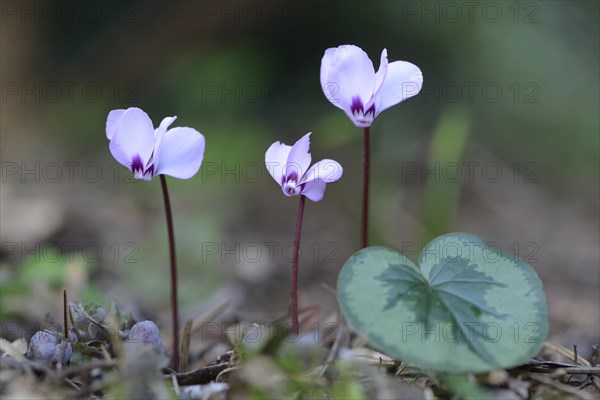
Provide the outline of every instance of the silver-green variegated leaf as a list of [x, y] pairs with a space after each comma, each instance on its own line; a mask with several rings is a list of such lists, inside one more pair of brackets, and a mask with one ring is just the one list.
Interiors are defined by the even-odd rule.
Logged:
[[369, 247], [358, 252], [345, 263], [338, 280], [338, 300], [342, 311], [351, 328], [366, 338], [370, 344], [392, 356], [431, 369], [456, 372], [479, 372], [514, 366], [526, 362], [540, 350], [548, 330], [548, 316], [547, 303], [541, 282], [533, 269], [521, 259], [502, 252], [475, 236], [463, 233], [453, 233], [437, 237], [425, 247], [419, 258], [420, 268], [400, 253], [383, 247]]

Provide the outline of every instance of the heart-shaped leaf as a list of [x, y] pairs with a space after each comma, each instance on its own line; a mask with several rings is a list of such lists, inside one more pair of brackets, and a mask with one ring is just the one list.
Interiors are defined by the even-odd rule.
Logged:
[[541, 282], [533, 269], [521, 259], [504, 253], [475, 236], [463, 233], [453, 233], [437, 237], [425, 247], [420, 256], [420, 269], [401, 253], [382, 247], [369, 247], [358, 252], [347, 261], [340, 273], [337, 290], [340, 307], [350, 327], [366, 338], [370, 344], [392, 356], [435, 370], [457, 372], [480, 372], [498, 368], [506, 368], [524, 363], [539, 351], [548, 332], [548, 316], [547, 303]]

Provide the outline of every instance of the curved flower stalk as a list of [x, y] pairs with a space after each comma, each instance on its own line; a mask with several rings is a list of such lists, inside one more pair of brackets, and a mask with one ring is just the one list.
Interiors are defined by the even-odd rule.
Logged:
[[160, 175], [161, 184], [167, 222], [170, 256], [171, 290], [171, 299], [173, 334], [172, 366], [174, 370], [179, 370], [179, 322], [177, 296], [177, 275], [173, 221], [165, 174], [180, 179], [189, 179], [197, 173], [202, 163], [205, 146], [204, 136], [193, 128], [185, 127], [168, 128], [175, 121], [176, 117], [167, 117], [163, 119], [158, 128], [155, 129], [149, 116], [142, 109], [134, 108], [112, 110], [109, 114], [106, 123], [106, 135], [110, 142], [109, 147], [114, 158], [121, 164], [128, 168], [136, 179], [150, 181], [155, 175]]
[[265, 164], [272, 177], [280, 186], [285, 196], [300, 196], [295, 236], [291, 284], [291, 314], [294, 333], [299, 333], [298, 308], [297, 302], [298, 268], [299, 249], [305, 197], [315, 202], [321, 201], [325, 192], [326, 185], [340, 179], [343, 173], [343, 168], [338, 162], [328, 159], [321, 160], [310, 167], [312, 159], [309, 149], [311, 133], [307, 133], [292, 146], [286, 145], [280, 142], [273, 143], [265, 153]]
[[370, 151], [369, 146], [369, 129], [374, 119], [383, 111], [419, 93], [423, 83], [423, 77], [420, 69], [413, 64], [405, 61], [388, 62], [386, 48], [381, 53], [379, 69], [376, 73], [373, 64], [366, 53], [358, 47], [353, 45], [342, 45], [336, 48], [330, 48], [326, 50], [321, 63], [320, 80], [323, 91], [328, 100], [335, 106], [343, 110], [350, 119], [357, 127], [364, 128], [364, 166], [363, 189], [363, 204], [361, 234], [361, 245], [365, 248], [368, 244], [368, 200]]

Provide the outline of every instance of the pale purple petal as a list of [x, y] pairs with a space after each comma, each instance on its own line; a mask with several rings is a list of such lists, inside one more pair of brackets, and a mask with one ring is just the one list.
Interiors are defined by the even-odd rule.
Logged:
[[379, 92], [375, 103], [376, 111], [376, 115], [384, 110], [393, 106], [419, 93], [423, 83], [423, 77], [421, 71], [418, 67], [411, 63], [403, 61], [396, 61], [389, 64], [387, 74], [382, 86]]
[[306, 183], [303, 188], [301, 194], [305, 196], [314, 202], [320, 201], [324, 196], [325, 191], [326, 187], [326, 183], [322, 181], [317, 179]]
[[203, 158], [205, 146], [205, 140], [203, 135], [199, 132], [192, 128], [184, 127], [177, 127], [167, 131], [162, 140], [158, 155], [154, 159], [155, 175], [162, 174], [169, 175], [181, 179], [188, 179], [197, 173], [201, 165]]
[[109, 145], [110, 150], [114, 158], [123, 165], [131, 169], [134, 158], [138, 159], [145, 168], [153, 153], [155, 140], [152, 122], [147, 114], [139, 108], [128, 108], [119, 120]]
[[127, 110], [123, 109], [116, 109], [109, 112], [106, 123], [106, 135], [109, 140], [111, 140], [117, 125], [120, 119], [125, 112]]
[[334, 182], [341, 178], [343, 173], [343, 169], [341, 165], [337, 162], [333, 160], [328, 159], [324, 159], [316, 163], [312, 166], [310, 168], [304, 176], [302, 181], [307, 183], [316, 180], [320, 180], [326, 183]]
[[155, 141], [154, 154], [154, 158], [156, 158], [163, 138], [169, 127], [178, 118], [175, 116], [171, 117], [165, 117], [161, 122], [158, 128], [155, 129]]
[[310, 137], [311, 133], [309, 132], [297, 141], [290, 150], [286, 165], [285, 178], [290, 179], [294, 179], [293, 177], [295, 174], [295, 180], [298, 182], [310, 166], [311, 161], [310, 146]]
[[352, 45], [343, 45], [336, 48], [327, 49], [322, 59], [320, 75], [320, 80], [322, 88], [327, 99], [337, 107], [345, 111], [352, 118], [351, 109], [356, 103], [357, 98], [363, 106], [370, 100], [374, 92], [375, 78], [375, 73], [373, 65], [367, 54], [363, 50], [356, 46]]
[[160, 136], [164, 136], [164, 135], [168, 129], [173, 123], [177, 118], [177, 116], [173, 116], [171, 117], [165, 117], [161, 122], [158, 128], [155, 129], [155, 135], [158, 140]]
[[363, 103], [358, 96], [354, 97], [350, 110], [345, 112], [347, 115], [356, 126], [362, 128], [371, 126], [374, 119], [377, 114], [376, 106], [376, 102], [378, 98], [377, 94], [380, 90], [386, 78], [388, 66], [387, 50], [383, 49], [380, 58], [380, 67], [374, 77], [373, 93], [366, 103]]
[[380, 65], [379, 69], [375, 75], [374, 93], [372, 97], [365, 107], [368, 110], [374, 103], [380, 90], [387, 75], [388, 66], [387, 49], [383, 49], [380, 59]]
[[287, 161], [290, 151], [292, 147], [284, 144], [278, 141], [272, 144], [268, 149], [265, 154], [265, 163], [266, 167], [270, 174], [276, 182], [280, 185], [282, 185], [282, 178], [286, 169]]

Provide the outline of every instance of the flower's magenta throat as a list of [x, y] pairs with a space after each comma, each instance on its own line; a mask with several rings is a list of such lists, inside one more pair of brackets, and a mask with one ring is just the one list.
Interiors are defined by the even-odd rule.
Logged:
[[302, 189], [301, 185], [297, 185], [296, 181], [289, 181], [284, 184], [283, 189], [284, 193], [288, 196], [295, 196], [300, 194]]
[[365, 112], [364, 106], [361, 100], [358, 96], [352, 97], [351, 111], [357, 123], [362, 127], [369, 127], [372, 123], [375, 116], [375, 104], [371, 105]]
[[282, 189], [285, 195], [289, 197], [298, 195], [302, 192], [303, 184], [298, 185], [298, 173], [295, 171], [290, 171], [289, 175], [282, 177]]
[[131, 170], [134, 176], [133, 178], [150, 181], [154, 175], [154, 165], [151, 165], [144, 169], [144, 166], [140, 156], [137, 155], [132, 158]]

